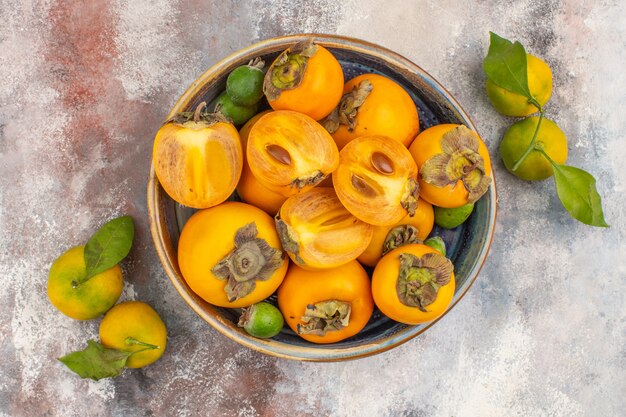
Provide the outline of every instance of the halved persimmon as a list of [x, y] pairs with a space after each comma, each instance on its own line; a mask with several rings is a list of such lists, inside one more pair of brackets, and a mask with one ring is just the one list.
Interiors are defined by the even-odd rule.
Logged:
[[281, 110], [268, 113], [261, 117], [252, 127], [248, 136], [247, 151], [247, 159], [252, 172], [256, 179], [267, 188], [285, 196], [293, 195], [311, 188], [319, 183], [330, 173], [336, 169], [339, 161], [338, 149], [330, 134], [318, 123], [309, 116], [293, 111]]
[[417, 167], [410, 153], [402, 143], [381, 135], [366, 135], [351, 141], [340, 151], [340, 162], [337, 170], [333, 172], [332, 179], [338, 198], [351, 213], [361, 220], [372, 225], [383, 226], [395, 224], [407, 215], [414, 215], [418, 197]]
[[324, 47], [314, 44], [312, 38], [293, 46], [282, 52], [270, 66], [265, 76], [263, 89], [270, 105], [275, 110], [292, 110], [306, 114], [316, 120], [320, 120], [329, 114], [338, 104], [342, 95], [344, 80], [342, 68], [336, 58]]
[[419, 197], [414, 216], [407, 215], [395, 224], [388, 226], [374, 226], [372, 238], [369, 245], [362, 254], [358, 257], [358, 261], [365, 265], [374, 267], [383, 255], [394, 249], [401, 246], [414, 243], [420, 243], [426, 239], [432, 230], [434, 225], [434, 210], [432, 205]]
[[346, 263], [355, 259], [363, 252], [370, 242], [373, 231], [372, 226], [358, 219], [347, 210], [338, 199], [333, 188], [317, 187], [306, 192], [290, 197], [282, 206], [276, 219], [277, 229], [283, 247], [293, 261], [300, 266], [307, 269], [318, 269], [333, 268]]
[[234, 126], [220, 115], [202, 112], [206, 103], [201, 103], [194, 113], [186, 112], [180, 114], [165, 123], [156, 134], [153, 149], [153, 161], [157, 177], [162, 187], [170, 197], [179, 203], [194, 208], [208, 208], [223, 202], [233, 193], [241, 175], [243, 154], [238, 132]]
[[456, 124], [442, 124], [430, 127], [419, 134], [411, 145], [409, 149], [417, 164], [419, 171], [420, 196], [435, 206], [447, 208], [456, 208], [476, 201], [486, 193], [492, 181], [491, 177], [491, 163], [487, 147], [477, 134], [465, 126]]
[[[267, 188], [256, 179], [251, 171], [244, 152], [243, 168], [240, 180], [237, 186], [237, 191], [242, 200], [263, 210], [272, 216], [276, 215], [281, 206], [288, 197], [282, 195]], [[251, 118], [239, 131], [243, 148], [246, 149], [248, 137], [252, 126], [264, 115], [270, 112], [269, 110], [260, 113]]]
[[409, 94], [396, 82], [386, 77], [376, 74], [363, 74], [352, 79], [345, 84], [342, 98], [338, 106], [321, 123], [331, 133], [340, 150], [350, 141], [358, 137], [368, 134], [384, 135], [400, 142], [408, 147], [419, 132], [419, 118], [416, 106]]

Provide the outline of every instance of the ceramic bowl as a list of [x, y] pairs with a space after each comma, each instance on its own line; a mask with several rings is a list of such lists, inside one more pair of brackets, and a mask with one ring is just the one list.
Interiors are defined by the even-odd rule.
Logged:
[[[177, 259], [177, 244], [180, 232], [193, 210], [175, 203], [161, 188], [152, 165], [148, 183], [148, 204], [151, 230], [155, 246], [166, 273], [176, 289], [192, 309], [211, 326], [238, 343], [267, 354], [285, 358], [309, 361], [334, 361], [358, 358], [385, 351], [401, 344], [422, 333], [442, 318], [423, 325], [409, 326], [392, 321], [376, 310], [366, 327], [358, 334], [342, 342], [326, 345], [317, 345], [303, 340], [286, 327], [272, 339], [259, 339], [252, 337], [236, 325], [239, 311], [212, 306], [195, 294], [186, 283], [179, 270]], [[179, 99], [167, 118], [181, 111], [188, 111], [203, 101], [209, 102], [224, 90], [227, 76], [237, 66], [248, 63], [252, 58], [260, 56], [268, 63], [287, 47], [312, 36], [317, 43], [329, 49], [341, 63], [346, 81], [365, 72], [379, 73], [395, 80], [407, 90], [419, 108], [420, 130], [440, 123], [459, 123], [475, 130], [471, 120], [454, 98], [432, 77], [418, 66], [400, 55], [382, 47], [353, 38], [321, 35], [297, 35], [270, 39], [257, 43], [231, 55], [216, 64], [199, 77]], [[496, 209], [496, 186], [493, 182], [487, 194], [478, 201], [470, 218], [462, 225], [452, 230], [435, 229], [432, 233], [442, 236], [446, 242], [449, 256], [454, 264], [457, 283], [456, 291], [448, 311], [464, 296], [476, 278], [487, 256], [495, 225]]]

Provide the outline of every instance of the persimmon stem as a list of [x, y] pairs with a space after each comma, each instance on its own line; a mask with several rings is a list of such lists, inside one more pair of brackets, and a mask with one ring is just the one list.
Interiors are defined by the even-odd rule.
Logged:
[[528, 147], [525, 151], [523, 155], [516, 161], [512, 168], [512, 171], [516, 171], [519, 167], [525, 160], [535, 148], [536, 139], [544, 116], [543, 110], [537, 101], [533, 99], [529, 101], [539, 109], [539, 120], [530, 143]]
[[140, 341], [132, 337], [127, 337], [124, 342], [128, 345], [137, 345], [144, 346], [144, 348], [133, 352], [133, 354], [149, 350], [159, 349], [159, 346]]
[[193, 121], [195, 122], [199, 122], [202, 110], [206, 107], [207, 103], [205, 102], [201, 102], [196, 108], [193, 115]]

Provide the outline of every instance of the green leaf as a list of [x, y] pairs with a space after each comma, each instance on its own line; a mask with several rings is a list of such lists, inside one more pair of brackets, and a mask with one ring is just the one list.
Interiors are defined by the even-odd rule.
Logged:
[[126, 257], [131, 249], [134, 235], [134, 224], [131, 216], [123, 216], [112, 220], [103, 225], [89, 240], [86, 245], [84, 253], [87, 275], [84, 281], [114, 266]]
[[605, 221], [601, 203], [601, 199], [596, 188], [596, 181], [592, 175], [581, 169], [552, 162], [557, 193], [563, 205], [568, 211], [572, 217], [587, 225], [602, 227], [610, 227]]
[[125, 352], [114, 349], [106, 348], [102, 345], [92, 340], [88, 340], [88, 346], [84, 350], [71, 353], [58, 359], [74, 372], [83, 378], [89, 378], [97, 381], [103, 378], [114, 377], [120, 375], [124, 368], [129, 357], [134, 352]]
[[524, 96], [529, 99], [534, 99], [531, 93], [528, 85], [527, 66], [527, 56], [524, 47], [518, 42], [513, 43], [507, 40], [490, 31], [490, 45], [488, 53], [484, 60], [483, 66], [488, 79], [497, 85], [507, 90]]

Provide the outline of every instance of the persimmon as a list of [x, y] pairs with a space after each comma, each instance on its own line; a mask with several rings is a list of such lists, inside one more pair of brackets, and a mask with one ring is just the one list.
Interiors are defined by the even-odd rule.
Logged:
[[330, 134], [318, 123], [307, 115], [287, 110], [281, 110], [268, 113], [261, 117], [252, 127], [248, 136], [247, 151], [247, 159], [252, 173], [261, 184], [273, 191], [288, 197], [311, 188], [318, 184], [329, 174], [336, 169], [339, 159], [338, 149]]
[[308, 115], [317, 121], [325, 117], [338, 105], [342, 95], [344, 80], [343, 72], [340, 64], [330, 51], [320, 45], [314, 44], [312, 38], [293, 46], [282, 52], [270, 66], [265, 76], [263, 88], [270, 105], [274, 110], [292, 110]]
[[[260, 208], [272, 216], [276, 215], [281, 206], [288, 197], [282, 195], [267, 188], [257, 180], [252, 173], [248, 164], [246, 156], [244, 151], [244, 157], [242, 173], [237, 188], [237, 192], [241, 199], [246, 202]], [[264, 115], [270, 112], [269, 110], [259, 113], [252, 118], [241, 128], [239, 132], [243, 148], [246, 149], [249, 133], [253, 125]]]
[[364, 328], [372, 315], [374, 303], [372, 298], [369, 278], [366, 272], [358, 262], [352, 261], [336, 268], [319, 271], [306, 270], [292, 263], [283, 282], [278, 290], [278, 305], [289, 327], [302, 338], [313, 343], [331, 343], [340, 341], [355, 335]]
[[287, 270], [288, 261], [282, 249], [273, 219], [259, 208], [241, 202], [226, 202], [218, 206], [196, 212], [187, 222], [183, 228], [178, 245], [178, 262], [183, 277], [192, 290], [206, 301], [217, 306], [235, 308], [248, 306], [267, 298], [278, 288]]
[[194, 113], [183, 112], [165, 123], [156, 134], [153, 149], [153, 159], [155, 171], [160, 184], [169, 196], [180, 204], [194, 208], [208, 208], [224, 202], [233, 192], [239, 180], [242, 169], [243, 153], [238, 133], [235, 127], [221, 115], [202, 112], [206, 103], [201, 103]]
[[403, 245], [414, 243], [419, 243], [425, 240], [433, 229], [434, 223], [434, 211], [431, 204], [420, 198], [418, 201], [414, 216], [407, 215], [395, 224], [387, 226], [374, 226], [372, 239], [363, 253], [358, 257], [358, 261], [367, 266], [374, 267], [381, 257], [390, 251]]
[[442, 124], [430, 127], [419, 134], [409, 148], [419, 169], [419, 178], [420, 196], [427, 201], [436, 206], [448, 208], [456, 208], [476, 201], [486, 193], [492, 181], [491, 176], [491, 163], [487, 147], [477, 134], [465, 126], [456, 124]]
[[331, 134], [340, 149], [353, 139], [368, 134], [383, 135], [400, 142], [408, 147], [419, 132], [419, 118], [417, 108], [411, 97], [401, 85], [386, 77], [376, 74], [363, 74], [352, 79], [345, 84], [342, 98], [338, 106], [321, 122]]
[[391, 225], [396, 223], [408, 214], [412, 216], [415, 212], [418, 197], [417, 166], [407, 149], [399, 142], [380, 135], [366, 135], [351, 141], [340, 151], [340, 164], [332, 176], [333, 184], [338, 197], [343, 204], [354, 216], [367, 223], [379, 226]]
[[372, 277], [372, 292], [375, 303], [382, 313], [396, 321], [411, 325], [432, 321], [444, 313], [449, 305], [454, 295], [455, 287], [454, 267], [451, 261], [431, 247], [421, 244], [410, 244], [393, 250], [384, 256], [377, 264]]
[[363, 252], [370, 242], [373, 230], [372, 226], [359, 220], [344, 207], [337, 197], [333, 188], [319, 187], [306, 192], [288, 198], [281, 208], [276, 220], [277, 228], [283, 247], [294, 262], [303, 268], [312, 269], [332, 268], [356, 259]]

